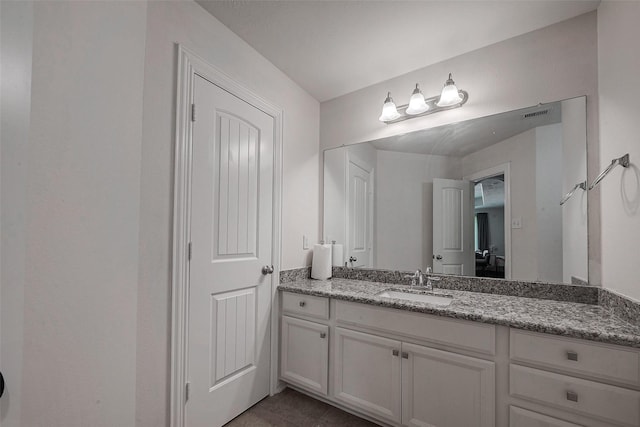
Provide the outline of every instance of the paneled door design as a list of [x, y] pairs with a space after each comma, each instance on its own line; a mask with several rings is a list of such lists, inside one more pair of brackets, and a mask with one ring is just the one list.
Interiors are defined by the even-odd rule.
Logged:
[[460, 275], [475, 275], [474, 236], [473, 216], [474, 212], [473, 185], [470, 181], [435, 178], [433, 182], [433, 271], [437, 273]]
[[193, 124], [191, 249], [188, 336], [188, 380], [190, 384], [186, 406], [186, 426], [220, 426], [268, 395], [270, 370], [270, 293], [272, 276], [269, 271], [272, 261], [273, 147], [274, 140], [273, 118], [201, 77], [196, 75], [194, 85], [195, 120]]
[[348, 166], [347, 214], [348, 218], [347, 241], [347, 254], [346, 259], [349, 263], [349, 267], [371, 267], [371, 253], [372, 231], [371, 227], [372, 221], [372, 186], [371, 171], [357, 164], [349, 158]]

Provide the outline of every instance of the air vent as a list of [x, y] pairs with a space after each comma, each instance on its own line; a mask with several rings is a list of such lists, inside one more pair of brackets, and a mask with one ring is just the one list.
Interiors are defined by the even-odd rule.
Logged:
[[522, 119], [526, 119], [540, 116], [548, 114], [549, 110], [547, 109], [545, 110], [544, 110], [528, 113], [523, 115], [522, 118]]

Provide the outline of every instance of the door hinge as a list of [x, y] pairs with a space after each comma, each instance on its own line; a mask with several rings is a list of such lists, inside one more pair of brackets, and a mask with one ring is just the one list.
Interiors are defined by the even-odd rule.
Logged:
[[187, 382], [185, 385], [185, 402], [189, 400], [190, 394], [190, 382]]
[[196, 108], [194, 102], [191, 106], [191, 121], [194, 122], [196, 121]]
[[192, 244], [190, 241], [188, 244], [188, 260], [190, 261], [192, 257]]

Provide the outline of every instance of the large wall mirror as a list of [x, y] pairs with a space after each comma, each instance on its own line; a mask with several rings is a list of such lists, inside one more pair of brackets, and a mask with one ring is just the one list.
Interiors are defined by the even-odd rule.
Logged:
[[588, 261], [587, 194], [582, 185], [587, 179], [586, 129], [586, 101], [584, 96], [471, 120], [324, 151], [324, 240], [344, 246], [342, 265], [357, 268], [391, 269], [409, 271], [431, 267], [438, 273], [550, 282], [588, 283]]

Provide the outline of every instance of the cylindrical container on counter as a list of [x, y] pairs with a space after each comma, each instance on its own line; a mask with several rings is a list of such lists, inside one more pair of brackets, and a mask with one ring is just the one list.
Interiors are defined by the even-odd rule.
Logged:
[[332, 268], [332, 253], [330, 244], [315, 244], [313, 250], [312, 267], [311, 274], [311, 278], [321, 280], [325, 280], [331, 278]]

